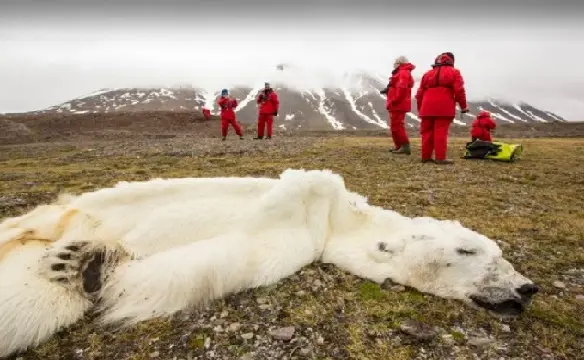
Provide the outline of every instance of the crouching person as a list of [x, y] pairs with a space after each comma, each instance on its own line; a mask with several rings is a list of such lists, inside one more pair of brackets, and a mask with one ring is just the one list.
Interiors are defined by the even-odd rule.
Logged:
[[473, 142], [478, 139], [479, 140], [491, 142], [492, 140], [491, 131], [496, 128], [496, 122], [492, 118], [490, 113], [486, 111], [481, 111], [472, 123], [471, 128], [471, 141]]
[[229, 124], [233, 127], [237, 135], [243, 140], [243, 135], [242, 130], [236, 119], [235, 111], [234, 111], [238, 104], [237, 100], [229, 96], [227, 89], [223, 89], [220, 97], [217, 103], [220, 109], [221, 128], [222, 140], [225, 141], [228, 133]]

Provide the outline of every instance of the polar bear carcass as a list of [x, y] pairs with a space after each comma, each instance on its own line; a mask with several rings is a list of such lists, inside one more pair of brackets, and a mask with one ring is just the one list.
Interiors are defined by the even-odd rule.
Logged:
[[427, 217], [409, 218], [390, 210], [370, 205], [364, 197], [347, 190], [342, 177], [329, 171], [309, 171], [288, 169], [278, 178], [201, 178], [157, 179], [140, 182], [121, 182], [112, 187], [76, 196], [70, 195], [18, 217], [9, 218], [0, 224], [0, 334], [0, 357], [43, 343], [59, 330], [76, 322], [90, 309], [100, 310], [102, 324], [127, 325], [176, 312], [241, 290], [275, 283], [317, 260], [333, 264], [355, 275], [380, 283], [387, 279], [442, 297], [458, 299], [499, 314], [520, 315], [538, 289], [531, 281], [514, 270], [495, 242], [453, 221], [443, 221]]

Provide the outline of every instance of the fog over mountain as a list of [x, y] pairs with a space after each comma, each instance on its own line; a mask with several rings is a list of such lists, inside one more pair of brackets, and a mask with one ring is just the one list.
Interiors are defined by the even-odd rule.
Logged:
[[428, 69], [436, 54], [447, 50], [456, 54], [456, 64], [465, 77], [469, 100], [480, 101], [492, 98], [514, 103], [525, 102], [569, 120], [584, 120], [584, 70], [579, 63], [583, 50], [579, 45], [584, 32], [582, 5], [554, 3], [554, 7], [535, 0], [528, 6], [515, 1], [467, 4], [464, 8], [452, 1], [432, 7], [413, 1], [405, 5], [392, 2], [361, 1], [359, 5], [329, 1], [267, 2], [203, 1], [182, 5], [170, 1], [157, 5], [146, 1], [134, 2], [4, 1], [0, 7], [0, 112], [23, 112], [43, 109], [104, 88], [162, 88], [185, 84], [211, 92], [224, 88], [253, 87], [258, 82], [278, 80], [274, 65], [281, 63], [289, 64], [304, 71], [286, 79], [288, 86], [300, 90], [352, 87], [346, 82], [355, 74], [367, 73], [378, 78], [388, 78], [393, 58], [405, 54], [417, 67], [413, 74], [418, 78]]

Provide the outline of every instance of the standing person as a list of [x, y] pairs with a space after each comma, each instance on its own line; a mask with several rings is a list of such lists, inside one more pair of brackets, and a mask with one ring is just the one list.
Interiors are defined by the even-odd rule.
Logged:
[[494, 130], [496, 127], [496, 122], [492, 118], [490, 113], [484, 110], [479, 112], [479, 113], [475, 119], [472, 123], [471, 128], [471, 141], [473, 142], [478, 139], [479, 140], [491, 142], [492, 140], [491, 134], [491, 130]]
[[400, 56], [394, 60], [393, 69], [388, 85], [386, 107], [389, 113], [389, 122], [392, 139], [395, 147], [389, 151], [393, 153], [398, 154], [411, 154], [409, 139], [406, 132], [405, 125], [405, 121], [406, 113], [411, 112], [411, 93], [415, 82], [411, 73], [415, 69], [415, 65], [411, 64], [405, 56]]
[[[432, 69], [426, 72], [423, 76], [416, 95], [418, 114], [421, 118], [420, 130], [422, 139], [421, 154], [421, 162], [433, 162], [437, 164], [453, 164], [452, 160], [446, 158], [448, 141], [448, 132], [456, 114], [456, 102], [460, 106], [462, 114], [468, 112], [465, 87], [463, 78], [459, 70], [454, 67], [454, 55], [449, 51], [438, 56]], [[435, 161], [431, 158], [435, 152]]]
[[221, 93], [221, 97], [218, 99], [217, 104], [219, 106], [220, 110], [222, 141], [226, 140], [229, 124], [233, 127], [237, 135], [243, 140], [242, 130], [239, 124], [237, 123], [234, 109], [236, 108], [238, 104], [237, 100], [229, 96], [227, 89], [223, 89]]
[[265, 83], [263, 90], [259, 92], [256, 98], [256, 101], [259, 107], [258, 123], [257, 128], [257, 137], [253, 139], [263, 139], [265, 130], [267, 126], [267, 134], [266, 139], [272, 139], [273, 120], [274, 116], [277, 116], [279, 108], [279, 100], [276, 92], [271, 88], [269, 83]]

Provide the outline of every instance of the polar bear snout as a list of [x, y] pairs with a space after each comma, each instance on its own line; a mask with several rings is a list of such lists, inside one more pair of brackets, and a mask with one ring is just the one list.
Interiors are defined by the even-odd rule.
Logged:
[[523, 285], [516, 289], [516, 292], [520, 295], [522, 299], [528, 300], [530, 301], [533, 296], [534, 295], [539, 292], [539, 287], [533, 283], [528, 283]]
[[[470, 300], [476, 305], [487, 310], [495, 315], [502, 316], [508, 316], [513, 317], [521, 315], [531, 303], [534, 295], [539, 292], [539, 287], [535, 284], [531, 282], [522, 285], [510, 291], [500, 288], [493, 288], [485, 289], [483, 294], [470, 296]], [[494, 301], [492, 298], [497, 298], [500, 300]]]

